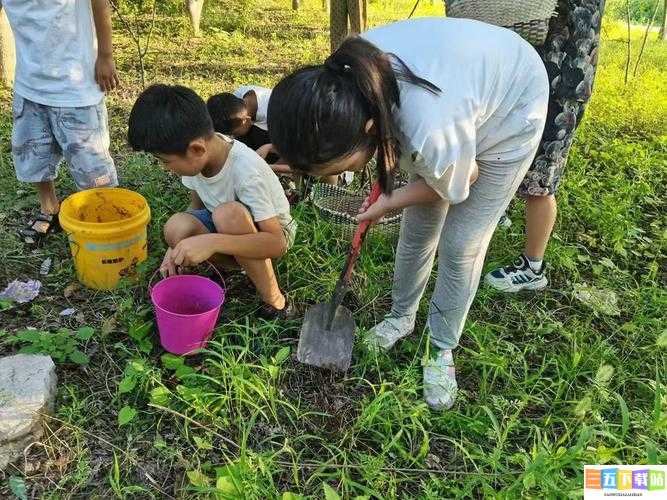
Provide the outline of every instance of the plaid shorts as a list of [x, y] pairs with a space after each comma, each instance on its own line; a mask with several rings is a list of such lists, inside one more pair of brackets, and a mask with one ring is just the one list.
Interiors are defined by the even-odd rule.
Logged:
[[106, 107], [103, 99], [98, 105], [79, 107], [55, 107], [39, 104], [15, 94], [12, 109], [13, 117], [12, 152], [17, 178], [21, 181], [30, 183], [50, 181], [56, 179], [60, 162], [64, 158], [79, 189], [86, 189], [96, 187], [111, 187], [117, 185], [117, 175], [114, 163], [109, 153], [110, 142]]

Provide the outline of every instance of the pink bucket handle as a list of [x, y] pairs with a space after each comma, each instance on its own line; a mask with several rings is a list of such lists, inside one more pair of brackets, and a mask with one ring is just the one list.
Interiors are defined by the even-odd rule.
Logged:
[[[223, 277], [215, 265], [213, 265], [210, 261], [206, 261], [210, 268], [212, 268], [218, 276], [222, 284], [223, 290], [226, 290], [226, 285], [225, 281]], [[155, 279], [156, 275], [160, 272], [159, 266], [152, 274], [148, 284], [148, 293], [150, 297], [153, 287], [152, 285]]]

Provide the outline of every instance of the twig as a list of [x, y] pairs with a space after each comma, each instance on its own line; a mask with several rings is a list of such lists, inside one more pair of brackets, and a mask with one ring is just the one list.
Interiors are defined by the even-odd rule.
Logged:
[[631, 30], [630, 13], [630, 9], [629, 0], [626, 0], [626, 8], [627, 28], [628, 32], [627, 39], [627, 56], [625, 70], [625, 75], [624, 82], [627, 86], [631, 54]]
[[409, 15], [408, 14], [408, 19], [410, 19], [413, 15], [418, 7], [420, 0], [416, 0], [416, 2], [411, 11]]
[[122, 14], [118, 6], [114, 0], [109, 0], [112, 9], [116, 14], [134, 42], [139, 60], [139, 65], [142, 88], [145, 88], [145, 71], [144, 58], [148, 50], [152, 33], [154, 29], [156, 12], [156, 0], [153, 1], [152, 8], [152, 14], [151, 23], [145, 46], [142, 50], [141, 41], [141, 34], [138, 29], [135, 31], [127, 20]]
[[633, 73], [633, 77], [636, 76], [638, 68], [642, 58], [643, 53], [649, 33], [654, 21], [659, 7], [662, 0], [656, 0], [655, 5], [651, 19], [646, 28], [639, 54], [635, 65]]
[[152, 9], [151, 24], [147, 35], [146, 42], [143, 53], [143, 56], [145, 56], [149, 48], [152, 35], [154, 31], [155, 26], [156, 10], [156, 5], [158, 1], [154, 0], [152, 5]]

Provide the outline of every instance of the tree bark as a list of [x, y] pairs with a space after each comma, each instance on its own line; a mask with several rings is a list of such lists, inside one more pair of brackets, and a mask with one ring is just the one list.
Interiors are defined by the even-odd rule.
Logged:
[[350, 28], [350, 33], [357, 34], [363, 32], [363, 4], [364, 0], [347, 0], [348, 12]]
[[348, 21], [347, 0], [331, 0], [330, 9], [330, 31], [331, 51], [334, 52], [347, 35], [348, 31]]
[[298, 10], [300, 5], [300, 0], [292, 0], [292, 9], [294, 10]]
[[660, 35], [660, 39], [664, 41], [667, 40], [667, 0], [665, 0], [664, 3], [664, 8], [663, 17], [661, 25]]
[[362, 14], [362, 18], [363, 22], [362, 27], [364, 32], [367, 28], [368, 24], [368, 0], [362, 0], [362, 9], [363, 7]]
[[187, 5], [190, 17], [193, 30], [194, 36], [200, 36], [201, 31], [200, 30], [201, 15], [204, 3], [204, 0], [187, 0]]
[[15, 72], [15, 47], [13, 34], [4, 9], [0, 8], [0, 75], [4, 83], [13, 87]]
[[330, 30], [331, 48], [332, 53], [348, 35], [352, 33], [357, 34], [365, 30], [367, 25], [367, 0], [330, 0]]

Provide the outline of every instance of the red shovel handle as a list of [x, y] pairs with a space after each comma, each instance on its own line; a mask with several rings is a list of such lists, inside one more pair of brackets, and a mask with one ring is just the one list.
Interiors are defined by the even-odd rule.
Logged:
[[[360, 223], [357, 228], [354, 234], [352, 242], [352, 247], [353, 251], [358, 251], [360, 248], [363, 241], [363, 236], [372, 222], [367, 220]], [[372, 187], [370, 194], [368, 198], [369, 206], [376, 202], [381, 194], [381, 189], [379, 183], [375, 182]]]

